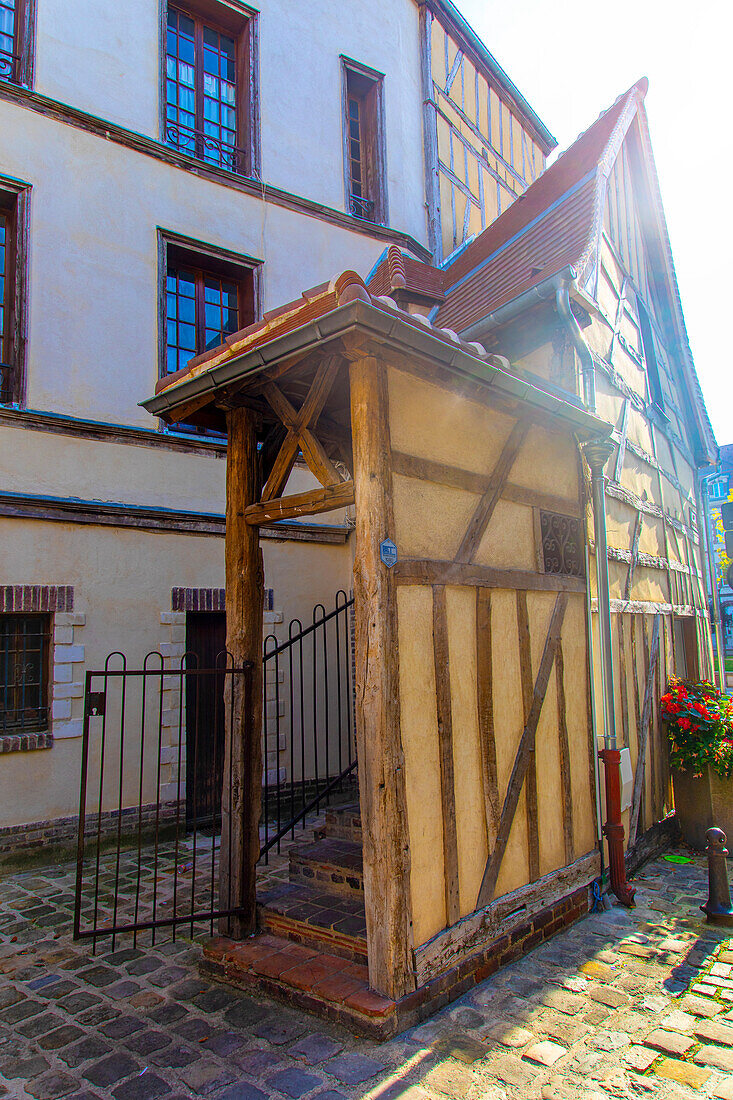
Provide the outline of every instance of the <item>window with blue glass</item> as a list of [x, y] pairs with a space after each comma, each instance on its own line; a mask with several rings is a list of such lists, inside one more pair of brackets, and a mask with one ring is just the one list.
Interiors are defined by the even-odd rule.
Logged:
[[166, 53], [166, 102], [165, 141], [180, 151], [213, 166], [239, 173], [248, 172], [246, 104], [244, 94], [246, 83], [248, 41], [246, 20], [239, 26], [217, 26], [190, 13], [170, 7], [167, 16]]
[[728, 474], [715, 479], [711, 479], [709, 483], [709, 499], [717, 501], [728, 501], [730, 486], [730, 478]]
[[240, 285], [233, 279], [172, 261], [168, 263], [166, 289], [166, 356], [165, 373], [173, 373], [185, 367], [191, 358], [222, 343], [226, 336], [240, 329]]

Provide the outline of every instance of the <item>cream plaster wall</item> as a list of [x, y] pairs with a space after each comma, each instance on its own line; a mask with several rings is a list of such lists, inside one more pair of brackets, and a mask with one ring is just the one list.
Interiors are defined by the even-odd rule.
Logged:
[[4, 102], [0, 106], [0, 133], [13, 135], [0, 151], [0, 173], [31, 183], [28, 374], [27, 405], [32, 408], [150, 428], [157, 422], [137, 404], [152, 395], [158, 374], [158, 264], [156, 227], [263, 260], [264, 308], [268, 310], [300, 296], [301, 291], [351, 267], [366, 275], [384, 247], [383, 243], [240, 193]]
[[[315, 0], [307, 4], [268, 0], [260, 12], [260, 98], [262, 143], [262, 178], [268, 183], [341, 210], [345, 209], [342, 142], [340, 54], [347, 56], [385, 74], [385, 120], [390, 224], [425, 241], [422, 134], [417, 5], [410, 0], [350, 0], [347, 14], [338, 0]], [[39, 92], [155, 139], [160, 139], [159, 74], [161, 8], [157, 0], [130, 0], [121, 6], [109, 0], [46, 0], [38, 5], [36, 88]]]
[[[224, 586], [224, 539], [16, 519], [0, 519], [0, 544], [3, 548], [0, 584], [61, 584], [74, 586], [74, 614], [83, 629], [74, 629], [74, 642], [84, 646], [73, 668], [73, 683], [83, 685], [85, 670], [100, 668], [109, 652], [120, 649], [127, 657], [129, 667], [140, 667], [145, 654], [169, 639], [174, 648], [163, 652], [174, 657], [183, 651], [183, 641], [161, 625], [161, 617], [170, 616], [172, 587], [220, 588]], [[0, 772], [0, 826], [67, 816], [77, 812], [81, 742], [81, 696], [77, 693], [73, 700], [75, 720], [71, 728], [65, 718], [51, 726], [56, 739], [51, 749], [3, 754]], [[283, 625], [268, 623], [265, 628], [287, 638], [287, 623], [294, 617], [309, 619], [316, 601], [332, 603], [337, 588], [351, 588], [351, 549], [348, 544], [327, 546], [304, 543], [263, 542], [266, 585], [274, 589], [275, 606]], [[69, 697], [68, 684], [57, 679], [50, 702]]]

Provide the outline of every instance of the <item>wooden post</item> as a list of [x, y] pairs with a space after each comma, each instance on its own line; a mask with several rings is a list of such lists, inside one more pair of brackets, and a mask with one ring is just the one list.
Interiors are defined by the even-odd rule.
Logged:
[[403, 752], [401, 744], [396, 592], [392, 571], [380, 560], [380, 543], [394, 534], [386, 369], [372, 357], [362, 357], [351, 363], [350, 376], [356, 515], [354, 581], [356, 640], [356, 729], [362, 823], [367, 940], [370, 986], [384, 995], [396, 1000], [415, 988], [411, 944], [409, 848]]
[[236, 408], [227, 413], [226, 541], [225, 552], [227, 646], [235, 669], [250, 661], [252, 668], [248, 691], [241, 676], [234, 676], [225, 696], [227, 720], [222, 799], [222, 823], [219, 884], [220, 909], [240, 907], [244, 912], [229, 922], [226, 917], [220, 920], [220, 931], [239, 940], [256, 931], [256, 865], [259, 855], [259, 830], [262, 778], [262, 646], [264, 579], [258, 527], [247, 524], [244, 510], [258, 500], [257, 445], [254, 414], [247, 408]]

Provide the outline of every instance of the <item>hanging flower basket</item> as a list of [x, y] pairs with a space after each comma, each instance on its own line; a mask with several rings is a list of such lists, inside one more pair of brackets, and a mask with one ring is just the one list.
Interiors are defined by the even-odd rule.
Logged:
[[662, 714], [668, 737], [676, 811], [683, 838], [694, 848], [701, 850], [706, 847], [705, 832], [714, 825], [722, 829], [733, 845], [733, 700], [719, 692], [710, 682], [671, 679], [668, 693], [661, 697]]

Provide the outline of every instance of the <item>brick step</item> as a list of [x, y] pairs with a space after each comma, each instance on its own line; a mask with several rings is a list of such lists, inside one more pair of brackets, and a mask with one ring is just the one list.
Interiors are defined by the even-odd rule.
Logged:
[[273, 935], [353, 961], [363, 962], [367, 959], [366, 928], [363, 895], [352, 891], [349, 896], [325, 891], [321, 886], [291, 883], [280, 883], [258, 894], [258, 919], [260, 927]]
[[362, 845], [353, 841], [327, 836], [316, 840], [312, 843], [290, 847], [289, 853], [289, 880], [294, 883], [303, 883], [316, 886], [326, 891], [349, 895], [364, 893]]
[[314, 831], [314, 835], [317, 839], [326, 837], [347, 840], [360, 844], [362, 843], [362, 833], [360, 807], [358, 802], [326, 810], [325, 823]]
[[395, 1002], [376, 993], [368, 987], [368, 970], [363, 960], [355, 962], [311, 946], [294, 944], [285, 938], [265, 933], [237, 943], [223, 937], [216, 937], [204, 943], [201, 970], [206, 976], [231, 983], [253, 993], [264, 994], [291, 1006], [296, 1005], [375, 1040], [386, 1040], [400, 1029]]

